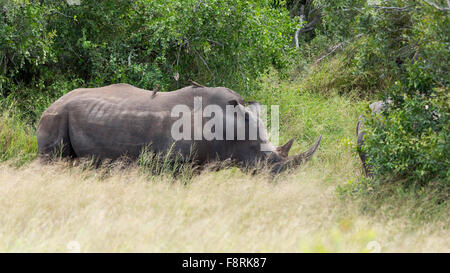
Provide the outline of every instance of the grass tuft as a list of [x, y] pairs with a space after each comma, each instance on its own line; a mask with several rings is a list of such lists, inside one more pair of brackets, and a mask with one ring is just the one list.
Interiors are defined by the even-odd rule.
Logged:
[[23, 121], [11, 110], [7, 110], [0, 113], [0, 161], [7, 161], [16, 166], [21, 166], [26, 163], [31, 161], [36, 158], [37, 150], [37, 142], [34, 128]]

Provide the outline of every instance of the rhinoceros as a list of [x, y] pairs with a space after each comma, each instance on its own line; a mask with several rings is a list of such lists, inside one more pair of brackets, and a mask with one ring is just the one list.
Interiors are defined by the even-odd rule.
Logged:
[[[358, 120], [356, 128], [357, 143], [357, 147], [358, 153], [363, 165], [364, 173], [367, 176], [372, 176], [372, 174], [369, 167], [366, 162], [366, 155], [364, 151], [363, 152], [364, 138], [365, 133], [363, 129], [364, 125], [364, 119], [362, 115], [361, 115]], [[377, 101], [370, 104], [369, 107], [372, 115], [380, 115], [381, 112], [386, 108], [388, 104], [392, 103], [392, 100], [386, 100], [386, 102], [382, 101]]]
[[[193, 146], [195, 150], [195, 163], [202, 164], [218, 161], [231, 160], [240, 166], [244, 165], [251, 166], [263, 161], [268, 162], [271, 171], [277, 173], [298, 165], [310, 159], [319, 146], [321, 135], [310, 149], [303, 153], [293, 156], [287, 156], [294, 139], [279, 147], [274, 147], [268, 139], [259, 115], [261, 107], [257, 102], [246, 103], [240, 95], [225, 87], [208, 87], [193, 85], [169, 92], [158, 92], [141, 89], [128, 84], [115, 84], [103, 87], [75, 89], [55, 101], [42, 115], [37, 130], [38, 154], [41, 159], [49, 160], [56, 151], [63, 157], [93, 157], [101, 159], [116, 159], [121, 157], [138, 158], [144, 148], [149, 146], [152, 152], [165, 154], [170, 151], [179, 154], [184, 158], [189, 158]], [[202, 126], [213, 118], [211, 113], [205, 115], [208, 107], [218, 110], [224, 110], [225, 114], [220, 117], [214, 112], [214, 118], [220, 118], [219, 122], [210, 128], [215, 137], [202, 135]], [[259, 126], [258, 136], [252, 138], [247, 129], [253, 126]], [[177, 132], [183, 132], [182, 137], [178, 136], [174, 137], [174, 128], [180, 125]], [[198, 116], [202, 111], [196, 103], [201, 100], [201, 105], [205, 110], [202, 115]], [[185, 122], [181, 127], [180, 115], [184, 113]], [[234, 112], [230, 115], [226, 110], [233, 106]], [[240, 117], [243, 125], [236, 122]], [[244, 135], [240, 134], [243, 130], [247, 131]], [[229, 126], [231, 121], [237, 124]]]

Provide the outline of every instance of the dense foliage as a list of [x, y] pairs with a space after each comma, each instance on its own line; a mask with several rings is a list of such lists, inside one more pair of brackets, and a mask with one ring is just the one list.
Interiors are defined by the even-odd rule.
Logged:
[[[330, 63], [322, 66], [322, 70], [334, 74], [331, 81], [325, 76], [321, 77], [327, 80], [321, 86], [323, 91], [330, 89], [329, 85], [338, 86], [339, 92], [356, 92], [361, 96], [372, 99], [391, 100], [389, 107], [382, 113], [382, 117], [371, 115], [368, 110], [366, 117], [366, 143], [363, 150], [367, 153], [376, 184], [385, 184], [389, 182], [400, 182], [406, 186], [419, 189], [428, 184], [438, 185], [448, 196], [450, 187], [449, 170], [450, 163], [449, 144], [449, 106], [448, 86], [450, 78], [449, 71], [450, 27], [448, 1], [432, 1], [392, 0], [370, 1], [350, 0], [328, 1], [297, 1], [302, 5], [313, 5], [321, 10], [321, 24], [314, 29], [315, 37], [307, 42], [299, 49], [303, 58], [307, 57], [316, 62], [325, 62], [327, 58], [340, 51], [344, 57], [339, 56], [337, 64]], [[312, 90], [318, 93], [322, 90]]]
[[[68, 4], [77, 1], [9, 1], [1, 4], [2, 17], [0, 21], [0, 58], [2, 70], [0, 75], [1, 95], [4, 99], [14, 97], [27, 115], [39, 114], [51, 101], [74, 88], [84, 86], [98, 86], [121, 82], [133, 84], [145, 89], [153, 89], [157, 84], [162, 91], [186, 85], [190, 79], [206, 85], [225, 85], [245, 93], [254, 87], [258, 77], [270, 67], [284, 68], [287, 64], [293, 27], [286, 9], [275, 9], [266, 1], [211, 0], [205, 2], [193, 0], [183, 1], [120, 0], [116, 1], [102, 1], [84, 0], [77, 4]], [[38, 109], [30, 109], [30, 102]]]
[[450, 111], [448, 88], [450, 77], [449, 71], [450, 27], [448, 1], [433, 1], [391, 0], [371, 1], [349, 0], [327, 1], [295, 1], [304, 7], [313, 6], [321, 10], [321, 24], [316, 26], [314, 30], [315, 34], [312, 40], [303, 39], [304, 43], [299, 49], [301, 59], [309, 58], [309, 62], [324, 62], [337, 52], [342, 52], [338, 57], [321, 66], [321, 73], [333, 73], [330, 78], [322, 74], [323, 84], [318, 85], [322, 88], [313, 92], [325, 92], [338, 89], [340, 93], [346, 92], [351, 93], [356, 91], [360, 96], [374, 100], [378, 99], [393, 101], [379, 117], [366, 112], [366, 142], [363, 148], [368, 157], [368, 161], [374, 175], [371, 187], [392, 182], [417, 190], [426, 185], [434, 185], [441, 189], [441, 194], [447, 199], [450, 193], [449, 115]]
[[450, 188], [449, 173], [450, 160], [449, 107], [448, 86], [450, 78], [448, 67], [450, 44], [450, 23], [447, 11], [438, 10], [436, 7], [414, 1], [382, 1], [382, 4], [396, 5], [397, 9], [393, 11], [377, 8], [369, 17], [370, 27], [365, 27], [370, 47], [366, 51], [363, 60], [373, 59], [365, 64], [369, 67], [380, 61], [383, 65], [385, 74], [390, 73], [396, 75], [395, 80], [380, 96], [384, 99], [391, 99], [393, 102], [383, 114], [384, 119], [372, 118], [370, 122], [370, 132], [367, 136], [366, 150], [370, 164], [377, 178], [382, 180], [387, 177], [395, 181], [404, 181], [406, 185], [412, 185], [419, 188], [423, 185], [440, 181], [439, 185], [445, 187], [447, 192]]

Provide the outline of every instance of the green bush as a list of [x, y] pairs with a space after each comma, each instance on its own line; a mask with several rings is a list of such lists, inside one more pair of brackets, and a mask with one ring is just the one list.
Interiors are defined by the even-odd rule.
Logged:
[[440, 99], [425, 99], [420, 96], [405, 96], [401, 104], [397, 100], [391, 108], [386, 111], [382, 119], [372, 117], [367, 123], [367, 134], [365, 138], [365, 144], [363, 148], [367, 155], [369, 164], [375, 176], [381, 179], [389, 178], [395, 181], [403, 181], [407, 186], [420, 187], [438, 181], [448, 189], [450, 174], [449, 170], [450, 158], [448, 152], [450, 148], [449, 136], [450, 138], [448, 99], [445, 108], [440, 108]]
[[[0, 20], [0, 61], [2, 65], [0, 71], [1, 94], [4, 100], [15, 100], [22, 112], [37, 116], [53, 100], [75, 87], [91, 87], [123, 82], [151, 90], [158, 84], [163, 91], [185, 86], [192, 80], [211, 86], [223, 85], [245, 93], [256, 86], [260, 75], [272, 66], [281, 69], [286, 68], [289, 63], [291, 36], [294, 31], [287, 9], [273, 8], [268, 1], [215, 0], [203, 1], [192, 0], [162, 1], [143, 0], [135, 1], [126, 0], [106, 1], [82, 0], [80, 5], [70, 5], [65, 1], [10, 1], [0, 4], [0, 11], [3, 15]], [[29, 105], [30, 101], [37, 101], [37, 107]]]
[[311, 56], [315, 59], [329, 52], [333, 45], [340, 44], [340, 53], [334, 57], [330, 56], [310, 72], [319, 80], [319, 84], [307, 84], [316, 87], [313, 92], [322, 92], [336, 89], [340, 92], [356, 91], [361, 95], [369, 95], [372, 99], [393, 100], [381, 116], [365, 115], [365, 127], [366, 132], [364, 150], [374, 175], [373, 179], [365, 179], [345, 189], [358, 192], [364, 192], [363, 197], [377, 198], [384, 194], [390, 195], [395, 191], [410, 191], [412, 197], [422, 191], [431, 192], [437, 197], [427, 201], [440, 203], [448, 201], [450, 194], [449, 116], [449, 107], [448, 86], [450, 78], [448, 62], [450, 46], [450, 21], [447, 10], [438, 8], [447, 6], [446, 1], [434, 1], [438, 6], [430, 5], [424, 1], [401, 0], [365, 1], [342, 0], [338, 1], [317, 1], [323, 13], [323, 24], [316, 30], [319, 34], [308, 46], [304, 46], [305, 53], [312, 49], [320, 53]]
[[0, 4], [0, 96], [4, 99], [14, 91], [18, 93], [21, 92], [21, 87], [28, 85], [33, 86], [36, 80], [42, 76], [44, 65], [54, 60], [52, 47], [55, 34], [55, 30], [48, 30], [46, 16], [49, 14], [47, 9], [42, 5], [20, 4], [15, 1], [2, 1]]
[[[432, 6], [416, 3], [412, 1], [394, 1], [402, 10], [397, 12], [397, 17], [407, 18], [407, 20], [396, 18], [384, 11], [378, 13], [378, 21], [373, 29], [374, 47], [379, 47], [384, 50], [379, 52], [380, 60], [388, 60], [395, 61], [396, 69], [387, 67], [386, 74], [390, 71], [397, 74], [398, 80], [383, 92], [383, 99], [390, 98], [393, 102], [383, 113], [383, 118], [368, 117], [366, 141], [364, 149], [368, 156], [368, 162], [372, 169], [376, 180], [383, 182], [401, 182], [409, 188], [419, 189], [427, 185], [436, 185], [448, 194], [450, 189], [449, 121], [449, 108], [448, 83], [449, 79], [448, 64], [450, 49], [449, 33], [450, 21], [444, 12]], [[376, 26], [385, 26], [380, 28]]]

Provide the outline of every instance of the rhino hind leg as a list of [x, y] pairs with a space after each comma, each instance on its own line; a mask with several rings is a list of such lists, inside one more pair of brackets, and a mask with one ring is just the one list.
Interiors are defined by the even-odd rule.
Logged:
[[54, 159], [59, 158], [74, 158], [76, 155], [72, 147], [70, 140], [68, 129], [67, 115], [46, 115], [42, 117], [38, 127], [37, 133], [38, 147], [38, 156], [41, 162], [48, 162]]

